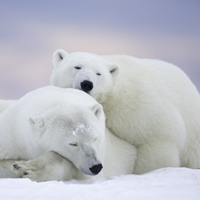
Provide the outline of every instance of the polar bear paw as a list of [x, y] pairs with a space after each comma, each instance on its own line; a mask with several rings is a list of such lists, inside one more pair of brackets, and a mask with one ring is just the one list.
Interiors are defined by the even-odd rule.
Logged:
[[33, 160], [29, 161], [20, 161], [16, 162], [13, 166], [13, 170], [19, 177], [24, 178], [28, 178], [32, 180], [33, 181], [38, 181], [36, 182], [45, 181], [45, 179], [46, 179], [44, 175], [45, 167], [42, 163], [39, 163]]
[[74, 170], [74, 165], [69, 161], [58, 154], [54, 152], [48, 152], [42, 156], [33, 160], [25, 161], [18, 161], [16, 162], [12, 165], [12, 169], [19, 177], [24, 178], [28, 178], [34, 181], [38, 182], [55, 180], [60, 181], [65, 181], [70, 180], [73, 178]]

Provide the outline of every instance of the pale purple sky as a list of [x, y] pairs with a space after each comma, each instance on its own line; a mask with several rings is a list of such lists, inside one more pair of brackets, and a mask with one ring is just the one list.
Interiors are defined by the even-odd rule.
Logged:
[[79, 51], [87, 51], [99, 54], [127, 54], [138, 57], [153, 58], [161, 59], [175, 64], [184, 70], [190, 77], [200, 91], [200, 0], [89, 0], [0, 0], [0, 98], [9, 99], [19, 98], [31, 90], [50, 84], [50, 77], [53, 67], [51, 62], [53, 52], [57, 49], [62, 48], [68, 52]]

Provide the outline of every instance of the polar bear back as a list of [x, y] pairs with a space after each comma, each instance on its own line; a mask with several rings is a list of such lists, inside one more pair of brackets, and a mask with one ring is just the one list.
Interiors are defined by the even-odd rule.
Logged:
[[[115, 98], [112, 98], [113, 102], [109, 100], [103, 104], [105, 113], [107, 118], [107, 126], [120, 137], [136, 145], [139, 145], [143, 142], [147, 132], [151, 132], [156, 137], [170, 138], [176, 142], [179, 149], [185, 149], [181, 151], [182, 165], [183, 166], [191, 167], [191, 165], [196, 166], [200, 165], [199, 161], [200, 155], [199, 151], [200, 147], [200, 125], [199, 121], [200, 117], [200, 96], [196, 88], [184, 72], [177, 67], [169, 63], [162, 61], [150, 59], [140, 59], [129, 56], [119, 56], [103, 56], [107, 61], [119, 64], [120, 68], [120, 74], [115, 86]], [[197, 163], [193, 165], [188, 160], [196, 161]], [[178, 120], [174, 123], [174, 119]], [[167, 126], [167, 130], [163, 128]]]
[[[140, 59], [130, 56], [105, 56], [107, 61], [112, 62], [119, 64], [120, 68], [120, 74], [117, 80], [116, 85], [116, 93], [120, 91], [124, 95], [123, 98], [127, 96], [136, 97], [142, 102], [146, 100], [139, 94], [147, 95], [145, 97], [154, 97], [157, 93], [163, 102], [166, 98], [172, 105], [177, 107], [179, 111], [188, 112], [187, 108], [193, 106], [190, 104], [194, 104], [195, 109], [200, 110], [200, 96], [196, 88], [192, 83], [186, 74], [180, 69], [174, 65], [163, 61], [150, 59]], [[193, 98], [187, 98], [191, 96]], [[157, 104], [159, 102], [155, 100]]]

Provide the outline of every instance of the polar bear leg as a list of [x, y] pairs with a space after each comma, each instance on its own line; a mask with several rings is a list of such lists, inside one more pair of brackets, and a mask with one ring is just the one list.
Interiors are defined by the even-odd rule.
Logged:
[[33, 181], [37, 181], [37, 182], [54, 180], [63, 181], [69, 180], [73, 177], [75, 172], [75, 168], [73, 164], [69, 161], [58, 154], [54, 152], [48, 152], [42, 156], [33, 160], [25, 161], [20, 161], [16, 162], [13, 166], [13, 171], [17, 174], [22, 178], [28, 178], [32, 180]]
[[11, 165], [12, 165], [18, 160], [9, 159], [7, 160], [0, 160], [0, 178], [18, 178], [19, 176], [12, 171]]
[[155, 170], [160, 168], [171, 167], [179, 167], [180, 165], [180, 161], [179, 152], [176, 146], [175, 145], [165, 141], [161, 141], [157, 140], [155, 143], [155, 139], [153, 142], [146, 143], [142, 145], [137, 148], [137, 156], [134, 170], [134, 174], [140, 174]]

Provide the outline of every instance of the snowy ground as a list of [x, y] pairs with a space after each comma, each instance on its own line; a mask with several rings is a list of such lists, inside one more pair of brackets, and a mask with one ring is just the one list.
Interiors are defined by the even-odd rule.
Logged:
[[117, 177], [109, 180], [102, 180], [93, 182], [73, 180], [69, 182], [60, 182], [54, 181], [38, 183], [30, 181], [29, 179], [0, 179], [0, 200], [6, 200], [10, 199], [19, 200], [17, 199], [23, 200], [36, 199], [43, 200], [50, 199], [60, 200], [64, 199], [71, 200], [116, 200], [154, 200], [200, 200], [200, 169], [195, 170], [183, 168], [166, 168], [142, 175], [129, 175]]

